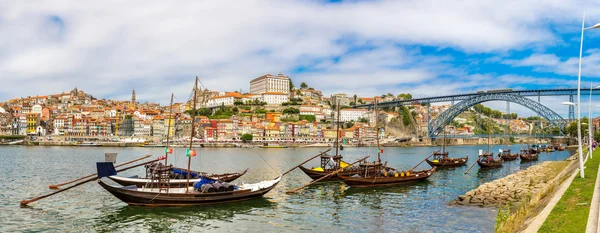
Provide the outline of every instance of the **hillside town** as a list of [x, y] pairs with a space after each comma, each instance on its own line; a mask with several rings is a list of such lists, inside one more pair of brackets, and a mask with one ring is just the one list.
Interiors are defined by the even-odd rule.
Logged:
[[[162, 142], [168, 136], [175, 140], [188, 140], [192, 129], [191, 124], [195, 124], [194, 140], [209, 141], [241, 141], [243, 135], [250, 134], [254, 141], [330, 142], [338, 136], [348, 142], [358, 143], [371, 141], [375, 138], [374, 127], [376, 121], [374, 112], [361, 108], [351, 108], [356, 105], [412, 98], [409, 93], [396, 96], [391, 93], [372, 97], [361, 97], [344, 93], [338, 93], [328, 96], [304, 83], [296, 88], [290, 78], [280, 73], [276, 75], [267, 74], [251, 80], [249, 84], [249, 93], [215, 91], [204, 88], [196, 89], [197, 110], [192, 112], [192, 100], [162, 106], [156, 103], [142, 103], [137, 101], [134, 89], [129, 100], [118, 100], [98, 99], [90, 94], [76, 88], [70, 91], [57, 94], [16, 98], [0, 103], [0, 135], [20, 135], [39, 140], [77, 140], [82, 141], [92, 139], [141, 142]], [[427, 107], [417, 103], [405, 108], [379, 109], [379, 121], [385, 129], [380, 137], [392, 138], [407, 137], [415, 140], [426, 135]], [[467, 135], [473, 134], [476, 127], [473, 122], [459, 116], [454, 123], [446, 128], [448, 134]], [[511, 132], [528, 132], [533, 127], [522, 119], [510, 120]], [[450, 105], [431, 105], [429, 113], [433, 118], [451, 106]], [[339, 118], [341, 129], [337, 136], [335, 123], [337, 119], [336, 102], [340, 104]], [[505, 124], [505, 119], [494, 119], [499, 124]]]

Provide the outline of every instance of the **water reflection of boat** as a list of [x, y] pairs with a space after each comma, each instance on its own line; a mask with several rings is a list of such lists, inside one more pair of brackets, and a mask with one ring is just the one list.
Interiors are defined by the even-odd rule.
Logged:
[[[178, 225], [183, 221], [191, 220], [196, 221], [206, 221], [211, 220], [226, 221], [231, 220], [237, 215], [241, 215], [248, 214], [258, 209], [272, 209], [276, 207], [275, 203], [266, 198], [259, 198], [243, 202], [231, 203], [227, 203], [216, 206], [188, 207], [151, 208], [136, 206], [123, 206], [115, 208], [101, 208], [98, 220], [94, 226], [94, 230], [100, 232], [109, 232], [122, 231], [127, 228], [139, 230], [141, 227], [144, 231], [157, 232], [167, 232], [173, 230], [174, 225]], [[213, 228], [210, 225], [196, 225], [196, 227], [202, 227]], [[157, 219], [162, 219], [166, 221], [157, 221]], [[139, 223], [134, 225], [131, 223]]]

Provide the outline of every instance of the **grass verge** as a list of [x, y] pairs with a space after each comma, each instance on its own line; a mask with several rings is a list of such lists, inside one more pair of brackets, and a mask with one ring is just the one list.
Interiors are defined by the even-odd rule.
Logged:
[[538, 177], [539, 180], [533, 183], [537, 183], [541, 182], [549, 184], [545, 188], [540, 190], [535, 193], [529, 193], [524, 197], [520, 199], [518, 203], [514, 204], [511, 203], [499, 208], [496, 219], [495, 233], [507, 233], [520, 231], [527, 219], [541, 211], [540, 206], [545, 206], [549, 199], [548, 195], [554, 192], [555, 188], [564, 180], [564, 177], [557, 181], [552, 180], [563, 171], [570, 163], [566, 161], [556, 161], [554, 162], [550, 162], [543, 170], [542, 176]]
[[538, 232], [585, 232], [596, 179], [597, 178], [598, 168], [600, 161], [600, 150], [595, 150], [593, 154], [594, 159], [588, 159], [585, 165], [585, 178], [576, 177], [552, 211]]

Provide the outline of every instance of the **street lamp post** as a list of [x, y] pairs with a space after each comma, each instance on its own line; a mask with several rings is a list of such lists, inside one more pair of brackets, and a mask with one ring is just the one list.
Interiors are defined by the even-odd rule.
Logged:
[[583, 37], [585, 29], [586, 30], [598, 28], [600, 28], [600, 24], [597, 24], [591, 27], [587, 28], [585, 28], [585, 13], [583, 14], [582, 25], [582, 29], [580, 43], [580, 54], [579, 58], [578, 79], [577, 102], [577, 116], [578, 138], [578, 149], [580, 168], [580, 178], [584, 178], [582, 149], [581, 126], [581, 111], [580, 107], [581, 107], [580, 97], [581, 77], [582, 55]]
[[[578, 148], [579, 148], [578, 152], [579, 163], [580, 173], [580, 177], [583, 178], [584, 178], [584, 174], [583, 169], [584, 171], [583, 164], [582, 148], [581, 131], [581, 123], [579, 117], [577, 118], [578, 132]], [[577, 106], [578, 108], [578, 117], [579, 115], [579, 105], [575, 103], [571, 102], [564, 102], [561, 104], [566, 105], [570, 105]]]

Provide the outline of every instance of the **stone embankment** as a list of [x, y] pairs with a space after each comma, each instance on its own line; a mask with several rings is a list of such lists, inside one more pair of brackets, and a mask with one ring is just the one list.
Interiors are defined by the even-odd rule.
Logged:
[[477, 188], [466, 193], [450, 203], [450, 204], [470, 206], [491, 207], [503, 206], [507, 204], [515, 204], [530, 199], [534, 195], [538, 195], [547, 191], [551, 185], [555, 184], [555, 177], [566, 167], [568, 162], [562, 161], [548, 161], [528, 168], [507, 176], [481, 185]]

